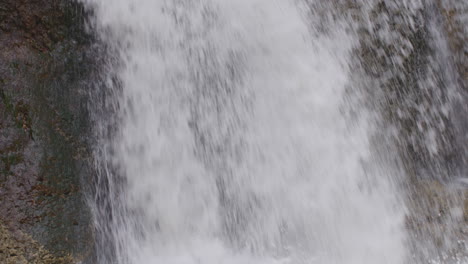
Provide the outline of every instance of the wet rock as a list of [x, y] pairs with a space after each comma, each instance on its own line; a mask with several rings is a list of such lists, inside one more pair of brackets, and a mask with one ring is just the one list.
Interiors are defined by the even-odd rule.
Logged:
[[21, 232], [13, 235], [7, 228], [0, 223], [0, 262], [7, 264], [66, 264], [75, 262], [70, 255], [59, 257], [57, 257], [52, 254], [36, 241], [26, 234]]
[[455, 29], [455, 24], [465, 25], [466, 21], [460, 22], [466, 11], [460, 5], [449, 5], [458, 1], [414, 1], [410, 3], [390, 0], [378, 0], [376, 1], [357, 1], [355, 24], [349, 27], [359, 35], [359, 43], [354, 51], [355, 59], [354, 71], [361, 71], [362, 77], [357, 81], [363, 88], [366, 97], [363, 103], [380, 115], [379, 131], [382, 135], [378, 134], [374, 140], [378, 152], [391, 157], [391, 163], [402, 169], [401, 178], [397, 180], [402, 188], [408, 210], [407, 214], [408, 246], [413, 254], [410, 263], [450, 263], [468, 259], [467, 253], [468, 234], [466, 218], [467, 189], [453, 188], [449, 183], [466, 171], [467, 158], [466, 144], [468, 124], [466, 120], [466, 110], [465, 83], [457, 76], [463, 76], [463, 68], [468, 65], [461, 56], [460, 38], [466, 38], [462, 28]]
[[415, 182], [408, 187], [411, 194], [407, 204], [409, 212], [406, 221], [407, 228], [411, 231], [411, 236], [419, 242], [417, 243], [411, 243], [412, 251], [421, 263], [428, 263], [432, 260], [437, 259], [443, 263], [453, 263], [449, 261], [459, 261], [468, 259], [468, 206], [468, 190], [457, 185], [444, 184], [434, 180], [429, 180]]
[[[83, 82], [91, 71], [92, 60], [91, 37], [86, 35], [84, 31], [83, 10], [79, 5], [70, 1], [16, 0], [6, 0], [0, 3], [0, 218], [11, 235], [12, 239], [21, 239], [22, 235], [15, 234], [27, 234], [54, 256], [72, 257], [76, 260], [92, 261], [93, 240], [90, 213], [85, 202], [81, 183], [90, 177], [87, 131], [86, 86]], [[30, 261], [31, 257], [25, 256], [28, 245], [14, 250], [10, 248], [8, 252], [13, 252], [8, 261]], [[70, 263], [49, 261], [27, 263]]]

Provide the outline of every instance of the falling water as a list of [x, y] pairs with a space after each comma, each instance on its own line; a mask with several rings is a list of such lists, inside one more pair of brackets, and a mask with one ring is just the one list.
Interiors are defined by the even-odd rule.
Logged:
[[381, 116], [365, 103], [364, 75], [356, 74], [352, 57], [359, 44], [357, 30], [335, 5], [317, 1], [269, 0], [83, 0], [94, 12], [94, 27], [113, 58], [103, 72], [110, 92], [106, 96], [109, 123], [103, 119], [97, 130], [101, 131], [96, 158], [101, 168], [94, 204], [97, 230], [101, 239], [97, 253], [100, 263], [306, 263], [329, 264], [403, 264], [410, 253], [405, 250], [406, 237], [403, 225], [405, 210], [398, 188], [403, 173], [391, 161], [394, 157], [375, 145]]

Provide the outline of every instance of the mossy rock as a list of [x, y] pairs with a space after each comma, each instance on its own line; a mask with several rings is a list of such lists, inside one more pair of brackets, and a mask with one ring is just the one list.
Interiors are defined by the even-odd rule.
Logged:
[[52, 254], [36, 241], [26, 234], [18, 231], [17, 234], [13, 234], [0, 222], [0, 263], [11, 264], [67, 264], [78, 262], [69, 255], [63, 256], [56, 256]]

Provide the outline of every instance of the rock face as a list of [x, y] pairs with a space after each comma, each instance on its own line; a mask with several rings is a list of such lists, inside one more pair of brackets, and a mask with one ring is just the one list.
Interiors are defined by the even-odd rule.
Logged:
[[21, 234], [22, 238], [21, 239], [17, 239], [18, 233], [15, 238], [4, 226], [0, 225], [0, 241], [1, 245], [0, 256], [0, 262], [7, 264], [24, 264], [31, 263], [40, 264], [45, 263], [50, 264], [73, 263], [73, 258], [69, 255], [59, 257], [55, 256], [48, 251], [41, 245], [35, 241], [29, 236], [26, 234]]
[[[468, 258], [468, 188], [456, 183], [458, 177], [467, 175], [468, 153], [467, 143], [468, 120], [466, 116], [468, 109], [468, 76], [467, 72], [468, 62], [467, 19], [468, 5], [466, 1], [452, 0], [403, 1], [395, 0], [359, 0], [355, 1], [341, 0], [331, 0], [326, 3], [314, 2], [318, 6], [331, 3], [353, 22], [349, 28], [359, 36], [354, 52], [353, 72], [360, 77], [355, 77], [364, 94], [363, 104], [380, 116], [379, 131], [373, 140], [377, 152], [391, 162], [391, 167], [401, 168], [401, 179], [396, 179], [407, 208], [406, 223], [408, 237], [407, 244], [410, 254], [408, 263], [464, 263]], [[329, 14], [323, 13], [323, 19], [337, 19]]]
[[[365, 86], [367, 98], [366, 102], [382, 116], [380, 127], [385, 139], [393, 141], [388, 145], [379, 140], [382, 150], [397, 153], [399, 167], [403, 168], [404, 179], [399, 180], [408, 211], [407, 215], [408, 247], [411, 253], [409, 257], [411, 263], [456, 263], [467, 259], [468, 189], [450, 184], [460, 175], [466, 175], [467, 154], [466, 147], [467, 124], [466, 69], [467, 62], [466, 33], [462, 25], [466, 25], [466, 21], [462, 21], [468, 6], [460, 1], [444, 0], [413, 1], [410, 6], [402, 1], [377, 1], [362, 1], [361, 9], [362, 15], [358, 16], [357, 29], [359, 36], [359, 44], [356, 50], [359, 60], [357, 67], [369, 82]], [[387, 145], [397, 146], [396, 152]]]
[[[82, 8], [78, 4], [63, 0], [3, 0], [0, 4], [0, 227], [0, 238], [8, 243], [0, 243], [0, 263], [70, 263], [71, 257], [76, 261], [92, 262], [93, 240], [90, 213], [86, 205], [81, 186], [92, 174], [89, 168], [89, 158], [87, 147], [88, 120], [86, 102], [86, 85], [84, 81], [92, 71], [92, 61], [91, 37], [85, 34]], [[48, 258], [37, 257], [47, 251]], [[11, 251], [11, 244], [15, 250]]]

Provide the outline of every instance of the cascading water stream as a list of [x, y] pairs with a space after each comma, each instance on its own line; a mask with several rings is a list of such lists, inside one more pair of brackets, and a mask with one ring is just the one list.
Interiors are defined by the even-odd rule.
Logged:
[[[97, 253], [100, 263], [304, 263], [330, 264], [400, 264], [405, 258], [403, 224], [404, 207], [397, 202], [397, 191], [391, 182], [397, 179], [394, 173], [376, 158], [371, 139], [374, 135], [374, 115], [356, 103], [360, 93], [359, 84], [351, 79], [350, 55], [356, 39], [338, 22], [329, 22], [327, 33], [321, 32], [316, 17], [323, 11], [306, 1], [270, 0], [180, 0], [174, 1], [152, 0], [85, 0], [86, 4], [94, 9], [96, 28], [103, 41], [114, 51], [118, 61], [107, 74], [116, 76], [118, 83], [110, 86], [116, 93], [109, 99], [115, 108], [113, 136], [101, 138], [99, 158], [107, 169], [100, 175], [110, 198], [105, 206], [95, 204], [97, 229], [107, 237], [106, 242], [111, 249]], [[340, 10], [324, 10], [332, 13]]]

